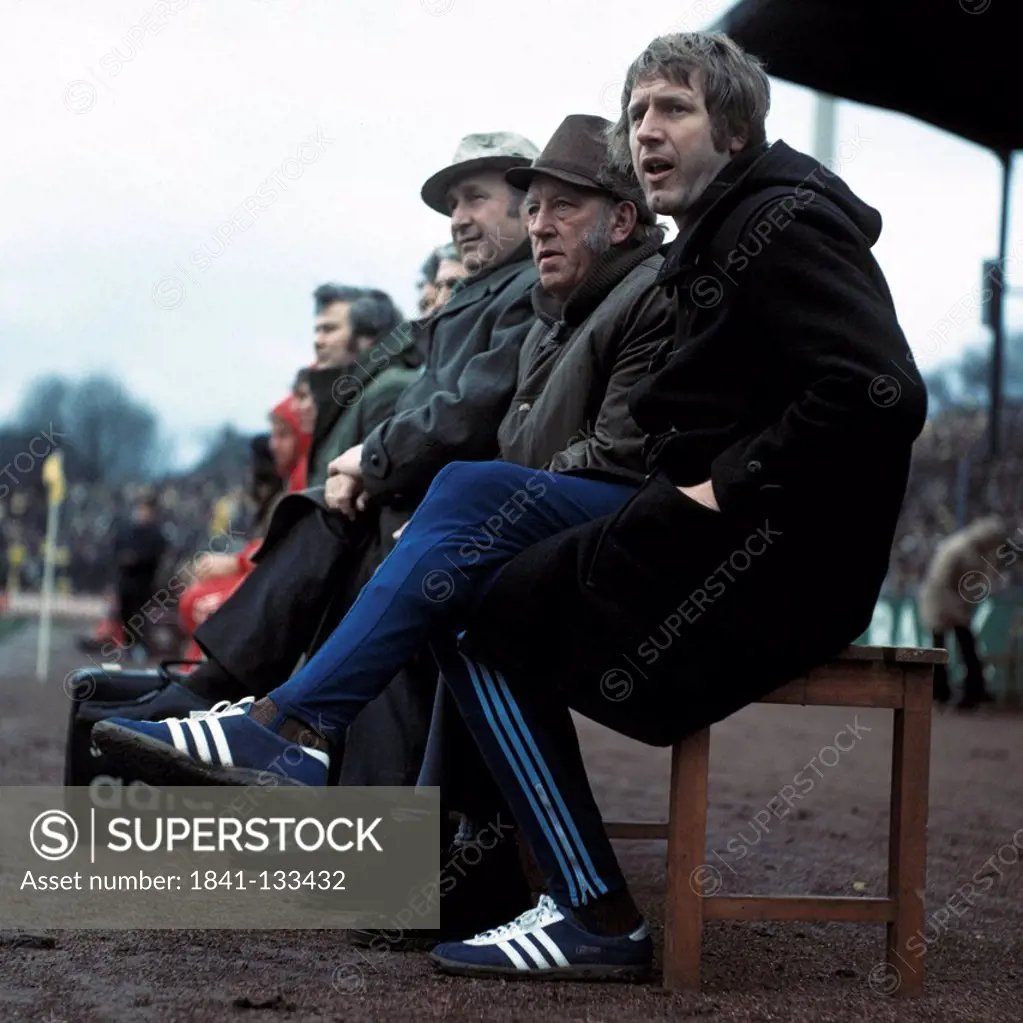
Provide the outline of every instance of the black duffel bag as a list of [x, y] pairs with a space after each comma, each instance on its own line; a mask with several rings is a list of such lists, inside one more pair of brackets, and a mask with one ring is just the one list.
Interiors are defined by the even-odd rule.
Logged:
[[107, 759], [91, 747], [91, 729], [96, 722], [117, 715], [118, 709], [158, 691], [171, 682], [181, 682], [186, 676], [172, 670], [174, 666], [195, 664], [190, 661], [165, 661], [156, 669], [124, 669], [119, 665], [97, 666], [81, 669], [69, 676], [65, 684], [71, 704], [66, 746], [64, 786], [88, 787], [98, 780], [115, 787], [129, 784], [131, 779], [123, 778]]

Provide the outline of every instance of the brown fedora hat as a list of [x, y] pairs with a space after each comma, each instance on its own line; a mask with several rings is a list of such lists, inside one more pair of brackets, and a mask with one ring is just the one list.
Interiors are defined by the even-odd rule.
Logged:
[[612, 170], [608, 160], [607, 133], [612, 123], [596, 115], [574, 114], [565, 118], [542, 151], [529, 166], [512, 168], [505, 172], [505, 179], [514, 187], [526, 192], [536, 174], [542, 174], [580, 187], [601, 191], [617, 199], [635, 203], [640, 223], [653, 225], [657, 219], [648, 207], [638, 182], [632, 174]]

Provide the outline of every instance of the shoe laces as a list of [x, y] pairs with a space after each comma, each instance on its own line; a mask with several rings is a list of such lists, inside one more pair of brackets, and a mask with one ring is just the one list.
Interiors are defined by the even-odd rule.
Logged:
[[216, 717], [236, 716], [242, 714], [247, 714], [250, 707], [255, 701], [256, 697], [248, 696], [237, 702], [233, 702], [228, 699], [217, 702], [207, 710], [190, 712], [188, 718], [179, 718], [169, 719], [174, 721], [192, 720]]
[[554, 921], [555, 917], [562, 915], [557, 905], [549, 895], [542, 895], [536, 906], [524, 912], [512, 921], [476, 935], [476, 939], [495, 939], [510, 935], [517, 931], [527, 931]]

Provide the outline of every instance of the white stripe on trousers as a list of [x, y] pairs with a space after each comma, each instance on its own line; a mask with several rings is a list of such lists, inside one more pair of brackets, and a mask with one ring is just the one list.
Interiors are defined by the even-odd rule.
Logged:
[[[475, 663], [460, 653], [474, 682], [479, 683], [478, 689], [485, 690], [497, 711], [503, 729], [521, 752], [516, 757], [516, 751], [498, 735], [499, 743], [548, 836], [554, 838], [553, 851], [565, 870], [565, 858], [571, 865], [571, 876], [566, 871], [566, 879], [571, 890], [578, 884], [583, 902], [587, 893], [595, 897], [608, 891], [607, 886], [602, 882], [590, 863], [588, 872], [584, 867], [568, 835], [568, 830], [576, 831], [574, 827], [566, 829], [557, 809], [548, 797], [536, 767], [529, 757], [528, 747], [532, 747], [533, 756], [539, 763], [543, 771], [550, 777], [550, 773], [522, 720], [518, 727], [488, 669]], [[544, 812], [539, 812], [533, 797], [535, 792], [541, 795]], [[523, 770], [533, 782], [532, 791], [526, 784], [522, 774]], [[512, 702], [513, 697], [505, 684], [506, 701]], [[543, 825], [543, 817], [548, 819], [554, 831]], [[558, 801], [564, 807], [563, 800], [558, 796]]]

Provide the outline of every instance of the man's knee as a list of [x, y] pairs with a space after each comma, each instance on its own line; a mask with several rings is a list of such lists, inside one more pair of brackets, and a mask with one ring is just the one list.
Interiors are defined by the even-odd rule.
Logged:
[[535, 472], [513, 463], [498, 461], [456, 461], [449, 464], [439, 471], [434, 480], [433, 491], [441, 490], [449, 494], [477, 493], [482, 489], [505, 487], [510, 492], [520, 485], [524, 476]]

